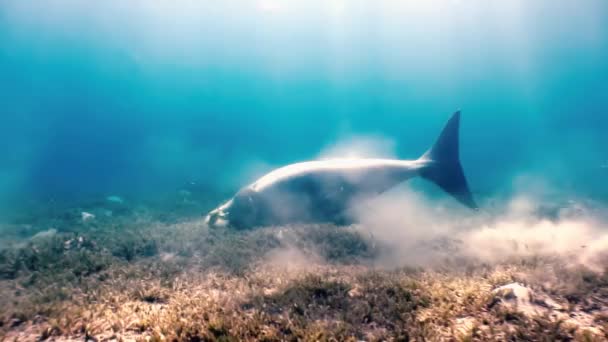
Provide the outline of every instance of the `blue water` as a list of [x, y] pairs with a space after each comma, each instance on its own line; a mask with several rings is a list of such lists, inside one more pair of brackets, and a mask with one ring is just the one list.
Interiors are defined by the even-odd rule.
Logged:
[[375, 1], [290, 1], [270, 0], [248, 1], [79, 1], [75, 0], [49, 1], [7, 0], [0, 1], [0, 207], [6, 211], [33, 201], [94, 196], [156, 197], [196, 182], [213, 193], [231, 192], [274, 166], [317, 157], [322, 150], [349, 136], [373, 136], [394, 141], [396, 155], [415, 159], [429, 147], [453, 110], [462, 109], [462, 162], [474, 192], [490, 196], [511, 191], [522, 176], [540, 179], [568, 195], [606, 200], [608, 196], [608, 2], [601, 0], [489, 1], [485, 0]]

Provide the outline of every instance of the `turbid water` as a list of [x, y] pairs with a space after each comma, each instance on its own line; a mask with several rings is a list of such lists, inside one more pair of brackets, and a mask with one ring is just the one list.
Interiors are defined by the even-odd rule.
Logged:
[[378, 2], [308, 1], [289, 2], [263, 0], [229, 4], [188, 1], [174, 3], [105, 1], [93, 4], [71, 1], [51, 2], [5, 1], [0, 6], [1, 123], [0, 128], [0, 198], [5, 209], [30, 201], [115, 195], [145, 198], [162, 196], [192, 182], [218, 193], [230, 193], [275, 167], [318, 157], [322, 152], [354, 137], [366, 137], [389, 146], [381, 152], [405, 159], [417, 158], [430, 144], [448, 116], [457, 109], [463, 110], [461, 155], [474, 192], [492, 195], [511, 190], [517, 177], [537, 177], [569, 195], [605, 199], [608, 195], [608, 134], [608, 82], [608, 6], [602, 1], [551, 1], [487, 3], [483, 1]]
[[[484, 0], [373, 1], [345, 0], [142, 1], [0, 0], [0, 323], [0, 339], [196, 340], [387, 339], [537, 340], [608, 339], [606, 320], [608, 232], [608, 2], [601, 0], [488, 1]], [[415, 160], [428, 150], [451, 114], [461, 109], [460, 158], [471, 192], [481, 211], [471, 212], [430, 182], [416, 179], [355, 209], [356, 226], [290, 225], [242, 231], [206, 227], [203, 215], [273, 169], [302, 161], [361, 157], [388, 160]], [[534, 293], [535, 302], [497, 292]]]

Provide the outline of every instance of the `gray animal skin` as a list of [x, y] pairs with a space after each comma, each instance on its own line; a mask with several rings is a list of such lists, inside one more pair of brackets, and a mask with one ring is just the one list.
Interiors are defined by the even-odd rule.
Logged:
[[208, 214], [205, 220], [210, 227], [228, 226], [237, 229], [244, 229], [253, 227], [294, 223], [330, 222], [339, 223], [349, 223], [346, 212], [357, 199], [378, 195], [415, 176], [420, 176], [436, 184], [464, 205], [472, 209], [477, 208], [467, 184], [459, 159], [459, 132], [460, 113], [458, 110], [450, 119], [433, 147], [417, 160], [367, 159], [340, 159], [303, 162], [289, 165], [275, 170], [262, 177], [252, 184], [243, 188], [231, 199]]

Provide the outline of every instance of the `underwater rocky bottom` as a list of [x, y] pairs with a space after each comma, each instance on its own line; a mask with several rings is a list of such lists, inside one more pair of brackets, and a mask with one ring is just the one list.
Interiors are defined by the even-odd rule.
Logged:
[[[493, 262], [483, 261], [460, 254], [458, 241], [443, 240], [428, 246], [438, 252], [432, 264], [387, 266], [382, 263], [383, 244], [372, 235], [364, 233], [356, 226], [317, 225], [274, 227], [238, 232], [208, 229], [199, 217], [184, 215], [185, 219], [161, 217], [151, 207], [141, 206], [121, 211], [122, 203], [114, 203], [114, 210], [77, 208], [38, 217], [35, 224], [16, 223], [4, 226], [0, 255], [0, 339], [8, 341], [164, 341], [311, 340], [458, 340], [565, 340], [598, 341], [608, 339], [608, 278], [604, 272], [567, 262], [564, 255], [526, 255]], [[94, 218], [81, 216], [86, 209]]]

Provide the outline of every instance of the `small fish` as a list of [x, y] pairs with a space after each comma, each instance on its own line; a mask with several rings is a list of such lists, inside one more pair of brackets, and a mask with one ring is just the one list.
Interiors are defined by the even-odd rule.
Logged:
[[95, 219], [95, 215], [87, 212], [82, 212], [81, 214], [83, 223], [84, 222], [88, 222], [91, 221]]
[[121, 204], [125, 202], [124, 201], [121, 197], [113, 195], [114, 196], [110, 196], [106, 197], [106, 199], [108, 202], [117, 203]]

